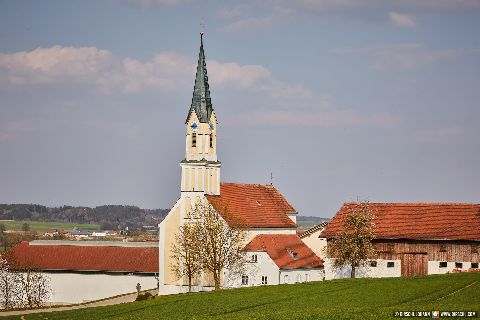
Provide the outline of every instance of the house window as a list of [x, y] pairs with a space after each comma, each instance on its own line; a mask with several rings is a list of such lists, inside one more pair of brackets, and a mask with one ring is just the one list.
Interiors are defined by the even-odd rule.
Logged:
[[478, 262], [476, 263], [472, 262], [471, 264], [471, 268], [476, 269], [480, 268], [479, 267], [479, 263]]
[[443, 262], [439, 262], [439, 268], [446, 268], [447, 266], [447, 262], [445, 261]]
[[392, 261], [388, 261], [387, 264], [387, 268], [393, 268], [395, 265], [396, 264]]
[[307, 272], [305, 275], [305, 282], [309, 282], [310, 280], [310, 276]]
[[374, 261], [370, 261], [370, 267], [377, 267], [377, 261], [373, 260]]
[[463, 267], [463, 263], [459, 262], [455, 262], [455, 268], [462, 269]]
[[213, 148], [213, 135], [211, 132], [209, 136], [210, 136], [210, 148]]
[[264, 285], [268, 284], [268, 277], [266, 276], [262, 276], [261, 279], [261, 284]]
[[248, 285], [248, 283], [249, 277], [246, 275], [242, 275], [242, 285]]
[[251, 256], [251, 262], [256, 263], [257, 261], [257, 255], [255, 254]]
[[299, 275], [298, 273], [296, 281], [298, 283], [302, 282], [302, 278], [300, 273]]
[[192, 133], [192, 147], [196, 147], [196, 133]]
[[478, 253], [478, 245], [471, 245], [471, 252], [472, 254], [477, 253]]
[[446, 252], [447, 250], [446, 245], [445, 244], [441, 244], [439, 250], [441, 252]]
[[284, 275], [284, 284], [288, 284], [289, 282], [289, 276], [288, 275]]

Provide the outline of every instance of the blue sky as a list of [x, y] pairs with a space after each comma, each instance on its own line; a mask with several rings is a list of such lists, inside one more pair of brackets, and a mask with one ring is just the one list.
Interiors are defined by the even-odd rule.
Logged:
[[178, 0], [0, 1], [0, 202], [69, 205], [131, 204], [146, 208], [170, 208], [179, 196], [180, 170], [178, 163], [184, 156], [184, 121], [191, 101], [199, 43], [200, 21], [205, 21], [205, 46], [213, 105], [219, 120], [218, 149], [223, 182], [269, 183], [273, 171], [273, 182], [301, 214], [331, 217], [343, 202], [364, 199], [375, 202], [479, 202], [480, 114], [480, 0], [395, 0], [308, 0], [212, 1]]

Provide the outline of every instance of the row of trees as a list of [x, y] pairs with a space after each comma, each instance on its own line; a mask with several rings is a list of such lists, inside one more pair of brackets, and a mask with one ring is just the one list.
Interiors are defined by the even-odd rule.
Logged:
[[33, 268], [12, 269], [4, 258], [0, 257], [0, 306], [5, 309], [22, 308], [37, 308], [43, 306], [48, 300], [51, 294], [49, 278], [44, 275]]
[[191, 292], [194, 279], [198, 279], [202, 274], [206, 276], [211, 275], [214, 281], [215, 290], [220, 289], [222, 277], [222, 271], [227, 270], [229, 276], [237, 276], [243, 272], [246, 264], [246, 259], [245, 254], [242, 250], [245, 244], [246, 238], [246, 232], [242, 229], [240, 225], [234, 226], [228, 226], [225, 221], [212, 206], [212, 205], [205, 201], [200, 201], [195, 204], [193, 209], [187, 216], [187, 222], [182, 225], [176, 237], [171, 249], [173, 262], [171, 269], [175, 274], [178, 280], [186, 278], [188, 282], [189, 293]]
[[145, 225], [157, 225], [169, 211], [165, 209], [142, 209], [136, 206], [116, 205], [108, 205], [98, 206], [94, 208], [66, 206], [52, 208], [34, 204], [0, 204], [0, 220], [20, 220], [43, 221], [50, 221], [76, 223], [91, 223], [100, 224], [102, 229], [123, 229], [128, 226], [132, 230], [139, 228]]

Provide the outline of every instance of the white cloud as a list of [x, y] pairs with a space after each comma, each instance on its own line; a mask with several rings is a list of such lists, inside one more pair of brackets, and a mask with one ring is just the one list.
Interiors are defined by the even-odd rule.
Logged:
[[[38, 48], [29, 52], [20, 52], [9, 54], [0, 54], [0, 83], [8, 83], [12, 85], [37, 85], [92, 84], [103, 94], [126, 94], [152, 90], [163, 92], [169, 92], [191, 88], [196, 65], [191, 59], [172, 53], [159, 53], [151, 61], [143, 62], [132, 58], [118, 59], [111, 52], [94, 48], [79, 48], [55, 46], [50, 48]], [[213, 87], [242, 91], [246, 94], [256, 93], [268, 98], [267, 107], [255, 113], [253, 124], [290, 125], [314, 125], [325, 126], [348, 125], [370, 125], [382, 127], [392, 127], [399, 125], [399, 120], [387, 114], [379, 114], [361, 115], [351, 110], [340, 110], [333, 108], [329, 97], [319, 95], [299, 84], [289, 84], [274, 77], [268, 68], [260, 65], [242, 65], [233, 62], [223, 63], [213, 60], [207, 62], [210, 82]], [[124, 131], [128, 137], [134, 137], [139, 129], [128, 124], [91, 121], [84, 125], [110, 132]], [[0, 138], [7, 139], [19, 132], [27, 132], [31, 127], [29, 123], [11, 123], [0, 132]]]
[[103, 50], [99, 50], [93, 47], [85, 47], [81, 48], [54, 46], [50, 48], [38, 48], [29, 52], [19, 52], [11, 54], [0, 53], [0, 68], [2, 80], [16, 84], [35, 84], [50, 83], [61, 81], [66, 78], [74, 78], [80, 80], [86, 80], [106, 72], [111, 68], [114, 62], [114, 57], [109, 51]]
[[131, 58], [126, 58], [121, 61], [110, 52], [92, 47], [85, 47], [81, 48], [54, 46], [49, 48], [38, 48], [29, 52], [20, 52], [9, 54], [0, 53], [0, 83], [4, 82], [17, 85], [26, 85], [60, 83], [77, 83], [92, 84], [96, 86], [103, 92], [110, 93], [118, 91], [125, 93], [131, 93], [149, 89], [158, 89], [164, 91], [171, 91], [183, 83], [190, 74], [193, 67], [191, 61], [181, 56], [170, 53], [158, 53], [151, 62], [144, 62]]
[[392, 24], [399, 27], [414, 27], [416, 24], [415, 18], [411, 15], [403, 14], [395, 12], [390, 12], [389, 15], [389, 19]]
[[[0, 54], [0, 83], [4, 82], [16, 85], [24, 85], [80, 83], [93, 84], [102, 92], [110, 94], [119, 93], [134, 93], [149, 90], [169, 91], [182, 90], [191, 86], [195, 72], [196, 63], [191, 59], [181, 55], [166, 52], [158, 53], [151, 61], [143, 62], [133, 58], [118, 59], [111, 52], [91, 47], [87, 48], [81, 48], [54, 46], [50, 48], [38, 48], [29, 52], [20, 52], [9, 54]], [[216, 86], [228, 86], [229, 88], [261, 92], [280, 99], [288, 99], [288, 97], [307, 98], [311, 96], [310, 91], [299, 85], [290, 85], [275, 78], [268, 69], [260, 65], [242, 65], [235, 63], [223, 63], [211, 60], [207, 62], [211, 85]]]

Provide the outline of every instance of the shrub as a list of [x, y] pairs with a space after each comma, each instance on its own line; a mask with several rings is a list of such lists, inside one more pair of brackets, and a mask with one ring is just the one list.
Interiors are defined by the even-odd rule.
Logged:
[[138, 295], [135, 301], [144, 301], [153, 299], [154, 297], [150, 292], [146, 292], [142, 294], [138, 294]]

